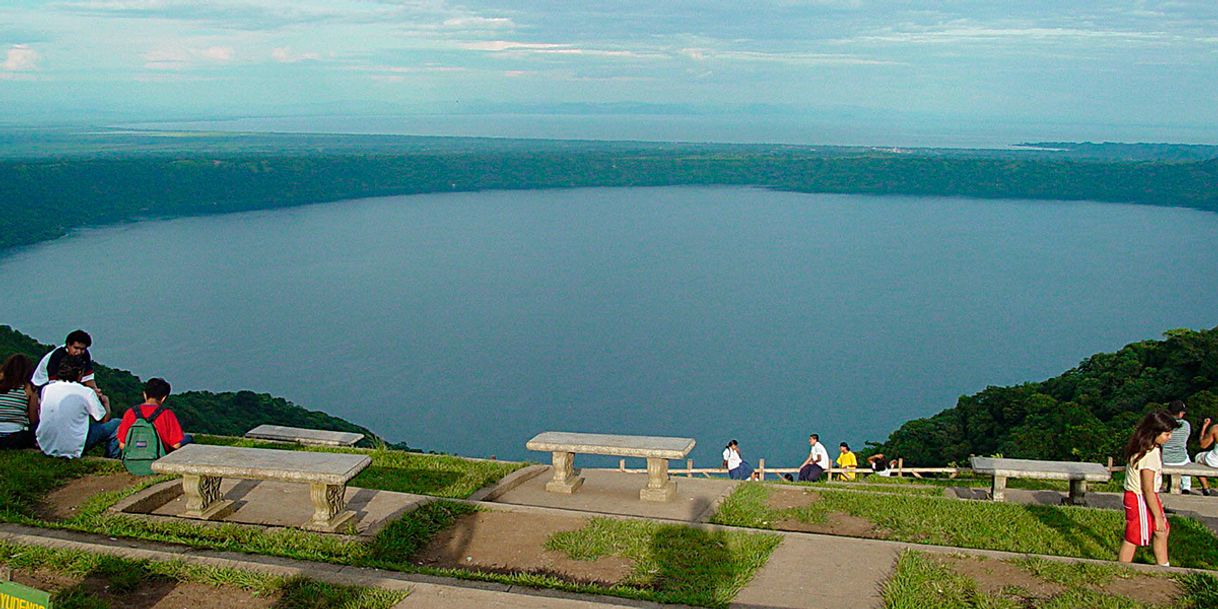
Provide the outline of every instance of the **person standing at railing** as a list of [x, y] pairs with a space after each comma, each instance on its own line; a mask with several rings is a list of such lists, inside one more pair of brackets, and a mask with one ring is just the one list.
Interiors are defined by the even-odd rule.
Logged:
[[846, 442], [841, 442], [839, 446], [840, 455], [836, 460], [837, 467], [848, 471], [840, 472], [838, 477], [842, 480], [856, 480], [856, 475], [853, 470], [857, 467], [858, 464], [856, 455], [850, 449]]
[[726, 446], [723, 453], [723, 467], [727, 469], [729, 478], [735, 480], [753, 480], [757, 479], [757, 475], [753, 468], [744, 460], [740, 454], [737, 440], [733, 439]]

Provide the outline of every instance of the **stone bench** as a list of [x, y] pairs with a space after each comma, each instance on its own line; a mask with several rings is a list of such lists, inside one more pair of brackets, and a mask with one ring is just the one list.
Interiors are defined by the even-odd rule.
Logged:
[[1195, 463], [1191, 463], [1186, 465], [1164, 465], [1162, 471], [1162, 475], [1168, 486], [1168, 492], [1172, 494], [1181, 494], [1181, 485], [1183, 476], [1191, 476], [1209, 478], [1218, 478], [1218, 468], [1215, 468]]
[[156, 473], [181, 475], [186, 502], [184, 517], [209, 520], [221, 519], [231, 511], [232, 502], [220, 497], [220, 485], [223, 478], [253, 479], [303, 483], [310, 485], [310, 496], [314, 509], [313, 517], [302, 526], [306, 529], [333, 533], [355, 516], [354, 512], [345, 510], [345, 494], [347, 482], [371, 463], [371, 458], [365, 455], [311, 452], [189, 444], [153, 462], [151, 468]]
[[312, 445], [335, 446], [353, 446], [364, 438], [363, 434], [348, 432], [341, 432], [272, 425], [262, 424], [248, 431], [243, 435], [247, 438]]
[[574, 453], [606, 455], [625, 457], [638, 457], [647, 459], [647, 484], [640, 492], [640, 500], [662, 502], [670, 501], [676, 494], [676, 483], [670, 480], [668, 473], [668, 459], [684, 459], [695, 445], [695, 439], [686, 438], [599, 434], [564, 432], [544, 432], [529, 440], [526, 445], [529, 450], [551, 452], [554, 474], [553, 479], [546, 484], [546, 491], [569, 494], [575, 492], [583, 484], [583, 478], [575, 476], [573, 464]]
[[1105, 466], [1095, 463], [1032, 460], [984, 457], [973, 456], [971, 460], [972, 468], [975, 473], [991, 475], [993, 479], [991, 493], [991, 498], [996, 501], [1004, 501], [1007, 478], [1020, 478], [1062, 480], [1069, 480], [1069, 495], [1066, 502], [1073, 505], [1085, 505], [1087, 482], [1107, 482], [1112, 476]]

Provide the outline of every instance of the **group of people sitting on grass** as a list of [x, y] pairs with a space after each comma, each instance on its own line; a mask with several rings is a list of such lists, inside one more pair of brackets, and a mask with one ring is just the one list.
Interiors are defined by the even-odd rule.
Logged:
[[[856, 480], [857, 457], [846, 442], [839, 443], [839, 454], [835, 461], [831, 461], [828, 452], [820, 442], [818, 434], [813, 433], [809, 437], [810, 453], [800, 466], [797, 478], [789, 474], [783, 474], [784, 478], [790, 481], [818, 481], [836, 464], [837, 468], [844, 471], [836, 472], [839, 480]], [[738, 441], [733, 439], [726, 446], [723, 453], [723, 466], [728, 472], [729, 478], [737, 480], [759, 480], [761, 475], [741, 456]], [[872, 472], [882, 476], [893, 476], [892, 467], [896, 467], [896, 460], [889, 461], [881, 452], [868, 457], [867, 462]]]
[[[48, 352], [36, 366], [23, 354], [11, 354], [0, 368], [0, 449], [38, 448], [48, 456], [77, 458], [94, 447], [101, 446], [106, 458], [124, 458], [136, 447], [128, 445], [134, 428], [148, 428], [136, 420], [146, 421], [155, 432], [155, 439], [164, 453], [192, 442], [192, 436], [184, 433], [175, 414], [163, 406], [171, 391], [171, 385], [162, 378], [151, 378], [143, 387], [143, 402], [126, 410], [120, 419], [113, 419], [109, 397], [96, 385], [90, 352], [91, 336], [82, 330], [75, 330], [67, 335], [64, 345]], [[144, 448], [148, 439], [140, 437], [140, 449]]]

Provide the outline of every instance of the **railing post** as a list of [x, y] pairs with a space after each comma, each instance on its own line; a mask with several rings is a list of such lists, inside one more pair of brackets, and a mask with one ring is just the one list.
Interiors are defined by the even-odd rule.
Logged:
[[622, 472], [626, 471], [626, 462], [625, 458], [623, 458], [619, 460], [619, 471], [623, 471]]
[[693, 459], [687, 459], [687, 478], [693, 478], [693, 473], [694, 463]]
[[764, 480], [765, 472], [765, 458], [759, 458], [758, 463], [759, 480]]
[[898, 477], [903, 477], [904, 471], [903, 457], [898, 457]]

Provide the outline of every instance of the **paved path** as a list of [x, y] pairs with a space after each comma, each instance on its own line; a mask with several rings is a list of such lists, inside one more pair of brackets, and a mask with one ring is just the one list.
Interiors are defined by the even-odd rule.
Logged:
[[[769, 561], [736, 597], [730, 607], [734, 609], [756, 609], [760, 608], [793, 609], [814, 607], [864, 609], [882, 606], [880, 586], [886, 581], [901, 550], [898, 545], [868, 540], [826, 536], [806, 537], [786, 536]], [[849, 573], [840, 572], [843, 563], [852, 565]]]

